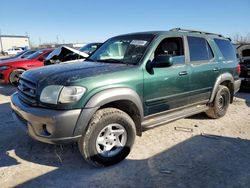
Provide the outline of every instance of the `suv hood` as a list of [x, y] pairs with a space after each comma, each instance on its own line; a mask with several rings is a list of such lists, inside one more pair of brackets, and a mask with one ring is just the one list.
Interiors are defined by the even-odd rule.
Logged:
[[61, 85], [66, 85], [70, 83], [84, 78], [89, 77], [105, 74], [111, 72], [113, 72], [127, 69], [132, 68], [135, 66], [133, 65], [119, 64], [111, 63], [104, 63], [94, 62], [84, 61], [80, 60], [79, 62], [75, 63], [67, 63], [47, 66], [40, 68], [28, 71], [22, 74], [22, 77], [31, 80], [33, 80], [40, 83], [45, 82], [47, 86], [48, 85], [56, 84]]

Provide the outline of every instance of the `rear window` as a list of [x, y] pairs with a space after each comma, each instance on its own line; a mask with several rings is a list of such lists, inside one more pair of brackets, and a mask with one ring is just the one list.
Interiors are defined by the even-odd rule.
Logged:
[[247, 49], [242, 51], [242, 55], [243, 57], [247, 57], [250, 56], [250, 49]]
[[53, 51], [49, 51], [44, 54], [43, 53], [43, 57], [47, 58], [46, 57]]
[[190, 54], [190, 60], [193, 61], [200, 61], [209, 60], [213, 58], [214, 56], [212, 51], [211, 48], [208, 43], [204, 38], [196, 37], [186, 37], [188, 38], [188, 42]]
[[236, 55], [235, 50], [230, 41], [226, 40], [218, 39], [214, 39], [214, 40], [216, 44], [219, 48], [223, 56], [227, 61], [232, 60], [236, 60]]

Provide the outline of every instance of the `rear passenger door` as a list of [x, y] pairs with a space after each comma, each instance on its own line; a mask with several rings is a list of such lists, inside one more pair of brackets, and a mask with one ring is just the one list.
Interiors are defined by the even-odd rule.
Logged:
[[191, 36], [187, 36], [187, 40], [189, 49], [190, 62], [189, 63], [191, 75], [190, 76], [190, 84], [191, 90], [189, 99], [190, 103], [194, 103], [207, 102], [210, 97], [212, 90], [212, 89], [219, 74], [220, 70], [220, 66], [216, 56], [211, 47], [212, 41], [208, 41], [208, 40], [202, 37]]

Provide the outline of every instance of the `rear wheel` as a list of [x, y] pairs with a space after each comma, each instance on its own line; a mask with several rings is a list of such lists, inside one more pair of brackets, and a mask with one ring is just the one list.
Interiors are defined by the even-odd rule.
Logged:
[[211, 107], [210, 108], [206, 113], [209, 117], [216, 119], [224, 116], [225, 115], [227, 110], [230, 103], [230, 92], [228, 88], [226, 86], [220, 85], [217, 92], [214, 100]]
[[21, 75], [25, 70], [21, 69], [17, 69], [13, 71], [12, 71], [9, 77], [9, 80], [12, 85], [17, 86], [19, 80]]
[[82, 136], [78, 143], [79, 149], [82, 155], [86, 160], [89, 163], [95, 166], [107, 166], [115, 164], [123, 160], [129, 154], [134, 142], [136, 133], [135, 129], [135, 125], [133, 121], [128, 114], [120, 110], [113, 108], [106, 108], [97, 111], [90, 122], [87, 131]]

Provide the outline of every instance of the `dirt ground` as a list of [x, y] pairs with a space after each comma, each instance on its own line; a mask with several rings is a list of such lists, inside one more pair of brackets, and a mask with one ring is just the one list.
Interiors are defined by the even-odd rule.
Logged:
[[220, 188], [225, 187], [250, 187], [250, 92], [239, 92], [235, 98], [234, 103], [230, 106], [226, 116], [217, 120], [208, 119], [204, 114], [197, 115], [176, 121], [166, 125], [144, 132], [143, 137], [137, 137], [136, 142], [131, 153], [125, 161], [111, 167], [98, 169], [90, 166], [83, 160], [76, 145], [56, 146], [37, 142], [28, 137], [16, 124], [12, 118], [9, 104], [10, 96], [15, 90], [13, 87], [0, 85], [0, 187], [57, 187], [144, 187], [216, 187]]

